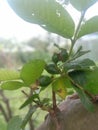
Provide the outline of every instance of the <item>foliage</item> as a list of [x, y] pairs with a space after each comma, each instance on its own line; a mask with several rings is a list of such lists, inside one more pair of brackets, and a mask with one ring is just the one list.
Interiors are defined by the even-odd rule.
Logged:
[[21, 126], [20, 128], [22, 120], [19, 116], [16, 116], [12, 118], [8, 124], [8, 125], [7, 129], [10, 130], [14, 129], [15, 130], [21, 130]]
[[[57, 45], [55, 45], [58, 49], [58, 53], [54, 53], [52, 57], [51, 58], [51, 63], [47, 62], [47, 64], [44, 60], [40, 59], [36, 59], [29, 62], [25, 64], [22, 68], [19, 73], [20, 73], [19, 79], [13, 78], [12, 77], [9, 82], [7, 78], [5, 83], [5, 81], [1, 83], [1, 88], [4, 89], [15, 90], [18, 88], [23, 87], [27, 87], [32, 90], [32, 95], [21, 105], [21, 109], [28, 105], [33, 103], [36, 107], [31, 108], [31, 110], [26, 115], [24, 120], [23, 120], [21, 125], [17, 124], [20, 127], [17, 129], [23, 129], [30, 118], [34, 111], [38, 108], [40, 108], [43, 110], [47, 111], [52, 114], [56, 112], [57, 105], [56, 94], [62, 98], [62, 100], [66, 98], [68, 88], [73, 88], [78, 94], [82, 103], [87, 110], [92, 112], [94, 110], [93, 101], [93, 96], [97, 94], [98, 94], [97, 79], [98, 72], [98, 68], [94, 62], [90, 59], [81, 59], [80, 57], [85, 54], [89, 52], [89, 50], [85, 51], [84, 52], [81, 46], [80, 46], [77, 51], [73, 53], [73, 48], [77, 40], [83, 36], [98, 31], [98, 28], [97, 23], [98, 19], [97, 16], [94, 17], [89, 20], [84, 22], [85, 14], [88, 8], [96, 2], [98, 0], [86, 0], [81, 1], [77, 0], [77, 2], [74, 0], [70, 0], [70, 2], [75, 8], [81, 12], [81, 16], [78, 24], [75, 28], [75, 24], [72, 17], [70, 15], [63, 4], [60, 3], [55, 0], [27, 0], [29, 1], [23, 0], [8, 0], [8, 2], [16, 13], [25, 20], [29, 22], [37, 24], [49, 31], [60, 35], [71, 40], [71, 45], [70, 50], [66, 50], [66, 48], [61, 48]], [[48, 87], [51, 84], [52, 102], [51, 99], [46, 97], [47, 98], [41, 99], [40, 97], [40, 93]], [[7, 130], [11, 130], [14, 129], [13, 125], [10, 125], [14, 123], [9, 123], [8, 127], [9, 129]], [[1, 77], [2, 79], [2, 74]]]

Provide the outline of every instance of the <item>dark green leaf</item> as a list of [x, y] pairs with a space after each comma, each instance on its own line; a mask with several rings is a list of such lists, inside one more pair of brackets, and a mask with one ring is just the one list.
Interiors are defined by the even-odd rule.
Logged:
[[68, 74], [76, 84], [79, 84], [82, 88], [86, 83], [86, 76], [84, 71], [71, 71], [73, 72], [69, 72]]
[[90, 52], [90, 50], [85, 50], [87, 51], [82, 50], [82, 46], [80, 46], [76, 52], [74, 55], [73, 53], [72, 60], [74, 60]]
[[71, 61], [71, 62], [65, 64], [64, 66], [65, 70], [89, 70], [91, 66], [92, 67], [96, 65], [95, 64], [94, 61], [91, 60], [87, 58], [86, 59], [80, 60]]
[[87, 72], [86, 73], [86, 77], [87, 81], [85, 86], [83, 87], [92, 94], [97, 95], [98, 93], [98, 68], [95, 68], [94, 70]]
[[88, 51], [81, 51], [73, 57], [74, 60], [90, 52], [90, 50], [86, 50]]
[[[21, 124], [21, 128], [24, 129], [26, 125], [31, 118], [34, 113], [38, 107], [39, 106], [34, 105], [36, 106], [34, 106], [31, 108], [30, 108], [28, 112], [24, 118], [24, 119]], [[13, 128], [13, 130], [14, 130], [14, 129]], [[18, 130], [18, 129], [17, 128], [17, 130]]]
[[12, 118], [8, 123], [7, 130], [22, 130], [21, 127], [22, 119], [18, 116], [16, 116]]
[[21, 77], [25, 84], [30, 86], [32, 84], [39, 78], [43, 71], [45, 66], [45, 62], [42, 60], [34, 60], [30, 62], [25, 64], [22, 69], [21, 72]]
[[18, 89], [22, 87], [24, 87], [24, 83], [19, 81], [6, 81], [8, 82], [3, 82], [0, 86], [3, 90], [14, 90]]
[[88, 111], [93, 112], [94, 111], [94, 107], [91, 101], [90, 102], [90, 98], [86, 95], [84, 91], [76, 87], [73, 88], [77, 91], [77, 92], [79, 96], [81, 101], [84, 106]]
[[28, 98], [20, 107], [20, 109], [21, 109], [32, 103], [34, 99], [38, 99], [39, 98], [38, 94], [34, 94]]
[[81, 11], [85, 10], [84, 11], [90, 7], [91, 6], [98, 1], [98, 0], [70, 0], [71, 4], [78, 10]]
[[73, 21], [71, 17], [64, 7], [59, 3], [55, 1], [57, 0], [27, 0], [29, 1], [25, 0], [7, 0], [8, 2], [16, 13], [22, 18], [27, 21], [33, 23], [38, 24], [45, 29], [49, 31], [60, 35], [67, 38], [71, 38], [73, 36], [74, 32], [74, 30], [75, 26]]
[[20, 77], [20, 73], [18, 71], [7, 69], [0, 69], [0, 81], [13, 80], [21, 78]]
[[78, 61], [79, 63], [80, 66], [81, 64], [81, 68], [85, 68], [83, 67], [87, 68], [85, 67], [95, 66], [95, 65], [94, 61], [87, 58], [85, 59], [84, 59], [80, 61]]
[[78, 38], [82, 37], [82, 36], [96, 32], [98, 32], [98, 16], [94, 16], [94, 17], [85, 22], [82, 26], [78, 35]]

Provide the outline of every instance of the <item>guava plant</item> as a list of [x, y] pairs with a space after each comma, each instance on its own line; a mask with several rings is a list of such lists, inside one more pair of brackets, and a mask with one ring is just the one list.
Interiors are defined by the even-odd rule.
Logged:
[[[37, 24], [46, 30], [50, 32], [55, 33], [61, 36], [70, 40], [71, 44], [70, 49], [63, 48], [59, 47], [61, 46], [55, 45], [59, 51], [54, 53], [51, 58], [51, 62], [47, 63], [43, 60], [39, 59], [35, 59], [27, 63], [22, 67], [20, 71], [17, 71], [2, 69], [0, 71], [1, 88], [5, 90], [14, 90], [18, 89], [22, 87], [27, 87], [32, 90], [32, 94], [19, 108], [22, 109], [33, 102], [33, 106], [30, 111], [26, 115], [24, 120], [22, 120], [18, 117], [14, 118], [8, 125], [8, 130], [15, 129], [19, 130], [24, 129], [27, 123], [38, 107], [50, 113], [50, 115], [54, 115], [58, 111], [56, 95], [60, 96], [63, 101], [66, 97], [68, 88], [73, 88], [77, 93], [82, 103], [87, 110], [93, 112], [94, 110], [94, 104], [95, 98], [98, 93], [98, 68], [94, 61], [88, 58], [83, 59], [79, 57], [91, 52], [88, 50], [84, 51], [81, 45], [74, 53], [73, 48], [77, 40], [83, 36], [93, 33], [98, 31], [98, 16], [93, 17], [88, 20], [85, 19], [85, 15], [87, 11], [91, 6], [97, 2], [97, 0], [69, 0], [69, 4], [70, 4], [76, 9], [80, 12], [80, 18], [76, 26], [72, 17], [67, 10], [65, 4], [66, 0], [62, 4], [60, 1], [52, 0], [7, 0], [9, 4], [16, 13], [22, 18], [28, 22], [32, 23]], [[52, 98], [50, 99], [48, 98], [40, 99], [40, 93], [49, 86], [51, 86], [51, 90]], [[18, 125], [16, 129], [14, 127], [16, 125]], [[15, 125], [12, 123], [13, 121]], [[18, 119], [18, 124], [17, 122]], [[19, 122], [20, 119], [20, 124]]]

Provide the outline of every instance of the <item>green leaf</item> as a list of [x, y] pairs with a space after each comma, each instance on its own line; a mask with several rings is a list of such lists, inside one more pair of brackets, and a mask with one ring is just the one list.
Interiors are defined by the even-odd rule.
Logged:
[[3, 90], [14, 90], [18, 89], [22, 87], [24, 87], [24, 83], [19, 81], [6, 81], [8, 82], [3, 82], [0, 86]]
[[8, 123], [7, 130], [22, 130], [21, 127], [22, 119], [18, 116], [16, 116], [12, 118]]
[[97, 95], [98, 93], [98, 68], [94, 68], [93, 70], [85, 71], [86, 72], [80, 71], [75, 71], [69, 72], [69, 76], [75, 81], [75, 83], [79, 84], [81, 87], [84, 87], [82, 88], [92, 94]]
[[90, 52], [90, 50], [86, 50], [88, 51], [81, 51], [76, 55], [72, 58], [76, 59]]
[[94, 111], [94, 107], [91, 101], [90, 102], [90, 98], [86, 95], [84, 91], [76, 87], [73, 88], [77, 91], [77, 92], [79, 96], [81, 101], [84, 106], [88, 111], [93, 112]]
[[80, 60], [71, 61], [71, 62], [65, 64], [64, 67], [66, 71], [66, 69], [69, 70], [89, 70], [91, 66], [92, 67], [96, 65], [95, 64], [94, 61], [91, 60], [87, 58], [86, 59]]
[[74, 32], [75, 25], [71, 17], [64, 7], [59, 3], [55, 1], [57, 0], [27, 0], [29, 1], [25, 0], [7, 0], [10, 5], [13, 9], [20, 17], [29, 22], [33, 23], [38, 24], [43, 28], [49, 31], [60, 35], [66, 38], [71, 38], [73, 36]]
[[86, 84], [86, 76], [84, 71], [71, 71], [73, 72], [69, 72], [68, 74], [72, 79], [73, 81], [74, 79], [74, 82], [82, 87]]
[[87, 58], [83, 60], [78, 63], [82, 65], [80, 66], [86, 68], [88, 67], [95, 66], [95, 62], [92, 60], [88, 58]]
[[32, 84], [39, 78], [43, 71], [45, 66], [45, 62], [42, 60], [32, 60], [34, 61], [30, 61], [30, 62], [25, 64], [22, 69], [21, 71], [21, 75], [20, 73], [22, 79], [26, 85], [31, 85]]
[[20, 72], [14, 70], [4, 69], [0, 69], [0, 81], [13, 80], [21, 78], [20, 77]]
[[28, 98], [20, 107], [20, 109], [21, 109], [32, 103], [34, 99], [38, 99], [39, 98], [38, 94], [34, 94]]
[[70, 0], [70, 2], [76, 9], [80, 11], [84, 11], [97, 2], [98, 0]]
[[86, 72], [86, 79], [87, 81], [84, 87], [84, 89], [85, 89], [91, 93], [92, 94], [97, 95], [98, 93], [98, 68], [95, 68], [95, 69], [89, 72]]
[[67, 94], [67, 89], [65, 88], [67, 88], [66, 84], [66, 80], [65, 77], [60, 77], [58, 78], [53, 82], [52, 86], [54, 93], [55, 91], [57, 95], [59, 95], [62, 99], [66, 99], [65, 98]]
[[[36, 110], [36, 109], [39, 107], [35, 105], [36, 106], [32, 106], [34, 107], [30, 108], [28, 112], [24, 118], [24, 119], [21, 124], [21, 128], [24, 129], [26, 125], [31, 118], [33, 114]], [[14, 130], [14, 129], [13, 128], [13, 130]], [[18, 130], [18, 129], [17, 128], [17, 130]]]
[[76, 52], [72, 55], [72, 60], [74, 60], [90, 52], [90, 50], [88, 50], [84, 51], [82, 46], [79, 46], [79, 47]]
[[82, 37], [82, 36], [96, 32], [98, 32], [98, 16], [95, 16], [93, 17], [87, 21], [83, 24], [78, 35], [78, 38]]

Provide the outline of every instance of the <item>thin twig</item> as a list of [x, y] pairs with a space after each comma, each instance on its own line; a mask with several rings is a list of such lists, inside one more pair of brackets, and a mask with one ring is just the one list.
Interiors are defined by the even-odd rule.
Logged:
[[0, 94], [4, 103], [5, 103], [7, 112], [8, 112], [8, 115], [9, 121], [12, 117], [12, 113], [11, 109], [8, 98], [4, 95], [3, 90], [0, 90]]
[[0, 109], [6, 122], [10, 121], [9, 120], [6, 112], [2, 105], [0, 103]]
[[74, 46], [76, 42], [78, 35], [79, 32], [82, 24], [81, 24], [83, 21], [85, 14], [86, 11], [82, 11], [84, 12], [81, 12], [81, 16], [77, 27], [74, 35], [73, 39], [71, 39], [71, 47], [69, 53], [69, 58], [71, 54]]
[[28, 98], [29, 96], [24, 90], [20, 91]]

